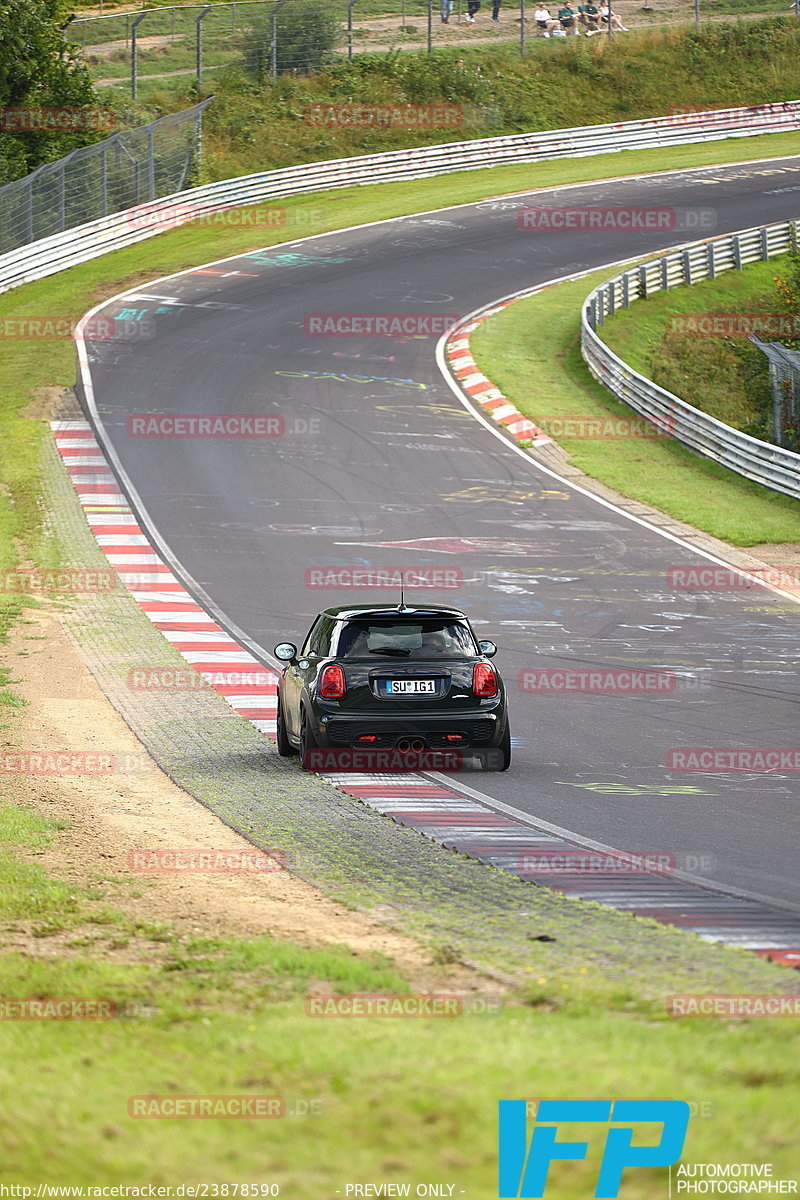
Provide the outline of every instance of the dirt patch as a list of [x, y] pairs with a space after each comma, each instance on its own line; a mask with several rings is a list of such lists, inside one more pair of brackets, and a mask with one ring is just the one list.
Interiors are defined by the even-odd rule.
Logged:
[[[15, 776], [12, 798], [69, 824], [45, 851], [19, 851], [59, 879], [92, 889], [134, 921], [171, 925], [180, 936], [271, 936], [291, 939], [303, 945], [343, 944], [358, 952], [379, 952], [393, 959], [419, 990], [486, 991], [486, 979], [459, 965], [438, 966], [427, 949], [365, 915], [347, 909], [285, 870], [269, 873], [133, 875], [128, 866], [130, 851], [157, 848], [253, 851], [253, 846], [170, 781], [157, 767], [106, 698], [62, 628], [56, 611], [45, 606], [30, 611], [12, 632], [1, 658], [11, 671], [13, 690], [28, 702], [13, 723], [0, 734], [1, 752], [90, 751], [115, 755], [115, 774], [72, 777]], [[88, 943], [116, 958], [137, 958], [136, 939], [127, 942], [103, 927], [42, 937], [31, 923], [14, 921], [0, 934], [4, 947], [33, 956], [51, 956]], [[153, 942], [138, 950], [152, 960]]]
[[796, 583], [800, 585], [800, 543], [759, 544], [748, 547], [748, 552], [771, 566], [780, 568], [790, 574]]

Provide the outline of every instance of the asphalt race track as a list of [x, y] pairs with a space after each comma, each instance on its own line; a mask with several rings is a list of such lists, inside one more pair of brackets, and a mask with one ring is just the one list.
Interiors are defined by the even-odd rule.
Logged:
[[[317, 567], [450, 567], [464, 573], [461, 587], [412, 595], [465, 608], [482, 636], [495, 637], [510, 698], [516, 757], [508, 774], [470, 774], [465, 782], [483, 795], [588, 838], [625, 850], [675, 853], [680, 865], [717, 883], [800, 908], [797, 862], [800, 803], [797, 773], [671, 772], [664, 764], [671, 748], [798, 746], [797, 605], [765, 589], [691, 593], [669, 587], [670, 567], [706, 564], [704, 557], [543, 473], [509, 442], [494, 436], [459, 404], [435, 363], [436, 337], [318, 336], [306, 333], [306, 317], [322, 313], [465, 313], [538, 282], [702, 237], [799, 215], [800, 157], [589, 185], [484, 202], [285, 244], [140, 288], [100, 310], [142, 324], [142, 339], [88, 344], [100, 437], [122, 468], [140, 517], [230, 626], [243, 631], [267, 662], [277, 640], [301, 640], [316, 611], [330, 604], [376, 599], [376, 592], [314, 588], [307, 573]], [[675, 690], [661, 694], [535, 694], [517, 688], [518, 673], [530, 668], [668, 668], [681, 676]], [[130, 414], [277, 414], [285, 420], [285, 435], [272, 438], [136, 437], [126, 431]], [[520, 229], [516, 211], [522, 207], [609, 205], [677, 210], [672, 228], [617, 231]], [[547, 420], [547, 396], [542, 396], [533, 417]]]

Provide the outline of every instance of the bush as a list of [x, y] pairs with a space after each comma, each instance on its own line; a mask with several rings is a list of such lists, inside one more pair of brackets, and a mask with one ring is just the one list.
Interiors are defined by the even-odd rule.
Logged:
[[[330, 58], [342, 35], [341, 25], [330, 10], [318, 5], [314, 0], [290, 0], [275, 16], [275, 64], [277, 72], [296, 71], [306, 74], [320, 70]], [[272, 68], [272, 20], [267, 16], [253, 24], [246, 36], [245, 49], [246, 69], [260, 80], [269, 78]]]

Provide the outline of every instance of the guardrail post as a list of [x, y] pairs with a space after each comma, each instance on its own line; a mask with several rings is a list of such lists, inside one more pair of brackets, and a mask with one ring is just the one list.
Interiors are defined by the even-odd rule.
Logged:
[[595, 297], [593, 296], [590, 301], [588, 307], [588, 322], [593, 331], [597, 329], [597, 306]]
[[58, 178], [59, 198], [59, 232], [64, 232], [66, 228], [66, 202], [65, 187], [66, 183], [65, 174], [65, 166], [63, 162], [60, 167]]
[[352, 61], [353, 53], [353, 35], [352, 12], [354, 5], [358, 0], [348, 0], [347, 17], [347, 32], [348, 54], [348, 61]]
[[211, 9], [211, 6], [205, 6], [196, 18], [196, 78], [199, 85], [202, 81], [202, 51], [203, 47], [202, 34], [202, 23], [205, 18]]
[[277, 27], [276, 20], [278, 12], [286, 2], [286, 0], [278, 0], [271, 10], [270, 14], [271, 34], [270, 59], [270, 74], [274, 79], [277, 75]]
[[668, 270], [668, 260], [667, 256], [663, 256], [660, 261], [661, 271], [661, 286], [664, 291], [668, 290], [669, 279]]
[[137, 98], [137, 86], [138, 82], [137, 75], [137, 64], [138, 50], [137, 46], [138, 36], [138, 25], [148, 14], [145, 12], [137, 16], [131, 24], [131, 95], [134, 100]]
[[26, 242], [32, 242], [34, 238], [33, 205], [33, 190], [32, 183], [28, 181], [26, 189], [26, 206], [25, 215], [26, 237]]
[[741, 245], [739, 236], [735, 235], [732, 240], [732, 245], [735, 269], [741, 271], [742, 269], [742, 262]]
[[626, 309], [630, 307], [630, 279], [627, 271], [622, 277], [622, 301], [623, 305]]
[[108, 213], [108, 199], [107, 176], [107, 145], [103, 145], [101, 155], [101, 166], [100, 170], [101, 180], [101, 214], [104, 218]]
[[648, 283], [646, 266], [639, 266], [639, 287], [641, 298], [646, 299], [648, 298]]
[[761, 249], [761, 255], [762, 261], [768, 261], [770, 257], [768, 237], [768, 232], [766, 227], [761, 227], [760, 231]]
[[686, 249], [683, 253], [683, 269], [684, 283], [688, 285], [692, 285], [692, 276], [690, 252]]
[[607, 314], [612, 317], [615, 313], [615, 286], [613, 281], [608, 284], [606, 289], [607, 299]]
[[155, 169], [154, 141], [152, 128], [148, 128], [147, 133], [147, 169], [148, 191], [148, 199], [151, 201], [156, 198]]
[[709, 242], [707, 245], [707, 278], [713, 281], [716, 277], [715, 244], [714, 242]]

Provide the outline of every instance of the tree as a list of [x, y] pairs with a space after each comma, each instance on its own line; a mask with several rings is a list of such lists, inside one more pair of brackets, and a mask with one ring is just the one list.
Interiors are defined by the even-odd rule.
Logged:
[[[70, 12], [64, 0], [0, 0], [0, 115], [16, 109], [65, 108], [86, 108], [98, 104], [88, 71], [71, 50], [64, 28]], [[57, 159], [76, 147], [97, 140], [98, 133], [86, 129], [15, 132], [7, 126], [11, 118], [5, 118], [0, 125], [0, 183], [23, 176], [43, 163]]]

